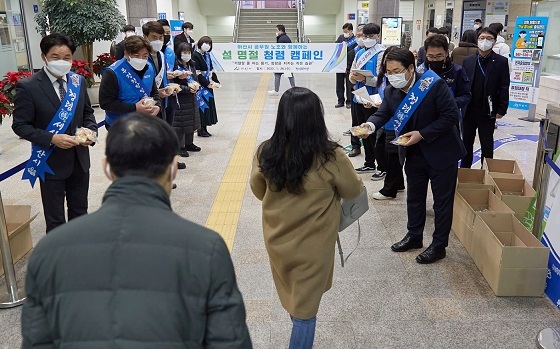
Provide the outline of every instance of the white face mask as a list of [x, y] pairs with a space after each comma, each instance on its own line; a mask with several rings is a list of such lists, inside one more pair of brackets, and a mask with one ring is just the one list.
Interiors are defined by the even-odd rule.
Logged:
[[345, 33], [342, 35], [346, 38], [348, 38], [352, 35], [349, 33]]
[[480, 25], [478, 24], [474, 24], [474, 26], [473, 26], [475, 30], [479, 29], [480, 27]]
[[[387, 77], [391, 85], [395, 88], [401, 89], [405, 87], [408, 83], [410, 79], [406, 80], [406, 71], [404, 72], [399, 74], [387, 75]], [[412, 74], [411, 77], [412, 79]]]
[[205, 52], [208, 52], [211, 48], [211, 46], [209, 44], [205, 43], [201, 45], [201, 50]]
[[154, 40], [156, 41], [151, 41], [150, 43], [154, 51], [160, 51], [163, 47], [164, 42], [161, 40]]
[[65, 76], [70, 72], [72, 65], [72, 63], [64, 60], [56, 60], [54, 61], [47, 61], [46, 64], [47, 68], [51, 74], [52, 74], [57, 77], [61, 77]]
[[140, 71], [144, 69], [147, 63], [147, 61], [146, 59], [136, 58], [130, 58], [129, 63], [135, 70]]
[[377, 42], [377, 40], [371, 38], [367, 38], [363, 40], [363, 43], [366, 48], [370, 48], [374, 46]]
[[483, 40], [479, 40], [478, 43], [478, 48], [482, 51], [489, 51], [493, 46], [493, 42], [489, 40], [485, 39]]
[[357, 40], [356, 40], [358, 45], [361, 47], [364, 47], [364, 43], [363, 38], [359, 37], [361, 38], [357, 38]]
[[181, 59], [186, 62], [190, 61], [191, 59], [191, 54], [181, 54]]
[[193, 34], [193, 30], [188, 29], [184, 31], [186, 32], [185, 33], [190, 36]]

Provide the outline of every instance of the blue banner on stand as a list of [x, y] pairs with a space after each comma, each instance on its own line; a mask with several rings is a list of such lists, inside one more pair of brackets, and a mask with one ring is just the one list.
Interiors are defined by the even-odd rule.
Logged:
[[[46, 129], [46, 131], [55, 134], [64, 134], [71, 123], [73, 118], [79, 101], [79, 97], [82, 78], [71, 71], [68, 75], [67, 92], [58, 110]], [[33, 188], [38, 176], [44, 182], [46, 173], [51, 174], [55, 174], [47, 163], [48, 159], [54, 150], [54, 146], [48, 149], [43, 148], [37, 145], [33, 145], [31, 156], [26, 165], [22, 178], [22, 180], [29, 180]]]

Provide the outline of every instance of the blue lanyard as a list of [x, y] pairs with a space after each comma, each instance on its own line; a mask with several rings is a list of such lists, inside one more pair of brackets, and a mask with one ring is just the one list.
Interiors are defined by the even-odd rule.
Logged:
[[477, 59], [478, 64], [481, 71], [484, 77], [486, 78], [486, 74], [481, 64], [480, 60], [480, 56], [478, 56]]

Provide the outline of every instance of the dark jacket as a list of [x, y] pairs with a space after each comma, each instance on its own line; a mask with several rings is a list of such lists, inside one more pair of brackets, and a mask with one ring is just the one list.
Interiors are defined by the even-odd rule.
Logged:
[[[489, 61], [487, 66], [484, 87], [484, 95], [491, 98], [491, 111], [489, 107], [485, 112], [492, 117], [496, 117], [496, 114], [506, 115], [509, 103], [509, 91], [510, 79], [508, 59], [495, 53], [492, 51], [488, 57]], [[472, 82], [474, 78], [475, 69], [478, 69], [478, 54], [474, 54], [464, 59], [463, 66], [467, 75]], [[484, 107], [488, 106], [488, 102], [472, 100], [472, 103], [483, 103]]]
[[125, 40], [123, 40], [116, 45], [115, 46], [115, 57], [117, 61], [123, 58], [124, 56], [125, 45], [124, 47]]
[[[102, 77], [99, 90], [99, 101], [101, 109], [121, 114], [128, 114], [136, 111], [136, 105], [123, 102], [119, 99], [119, 90], [120, 88], [116, 74], [112, 69], [106, 69]], [[160, 109], [159, 115], [162, 115], [162, 103], [156, 86], [154, 81], [150, 95], [155, 100], [156, 104]], [[141, 79], [148, 68], [147, 66], [141, 71], [134, 70]]]
[[452, 51], [451, 56], [453, 62], [457, 64], [462, 65], [465, 58], [478, 52], [478, 48], [477, 44], [472, 43], [468, 42], [460, 42], [458, 47], [457, 47]]
[[192, 55], [192, 61], [194, 64], [197, 72], [201, 72], [198, 75], [198, 80], [201, 85], [207, 88], [209, 84], [213, 81], [217, 83], [220, 83], [216, 74], [212, 72], [212, 81], [208, 80], [203, 73], [209, 70], [213, 70], [213, 64], [210, 59], [210, 66], [209, 68], [204, 57], [198, 50], [195, 50]]
[[291, 39], [289, 37], [286, 33], [283, 33], [276, 37], [276, 42], [279, 43], [292, 43]]
[[[53, 84], [45, 71], [42, 69], [30, 77], [17, 82], [15, 96], [12, 129], [18, 136], [46, 149], [50, 148], [53, 134], [46, 131], [46, 129], [62, 104]], [[68, 149], [55, 148], [47, 162], [55, 174], [49, 178], [58, 179], [67, 179], [72, 173], [76, 156], [84, 172], [89, 172], [90, 164], [89, 148], [82, 146], [78, 146]], [[82, 77], [79, 100], [73, 120], [66, 130], [66, 135], [75, 135], [77, 128], [84, 127], [97, 131], [97, 124], [87, 91], [86, 84]]]
[[245, 320], [245, 307], [236, 283], [234, 270], [228, 249], [222, 238], [214, 232], [181, 218], [172, 211], [168, 195], [160, 184], [150, 179], [138, 177], [126, 177], [115, 181], [106, 192], [100, 209], [96, 212], [76, 219], [52, 231], [37, 244], [30, 258], [26, 280], [27, 299], [23, 307], [22, 320], [23, 348], [132, 348], [136, 349], [215, 348], [252, 348], [251, 342]]
[[423, 46], [419, 48], [417, 52], [417, 63], [416, 61], [417, 66], [421, 66], [425, 61], [426, 63], [426, 51], [424, 46]]
[[[355, 53], [354, 49], [359, 45], [356, 42], [352, 45], [347, 46], [347, 65], [346, 74], [350, 74], [351, 67], [355, 57]], [[353, 35], [349, 38], [345, 38], [344, 35], [340, 35], [337, 39], [335, 43], [342, 43], [346, 42], [350, 39], [356, 37]]]
[[[462, 159], [466, 153], [463, 143], [459, 135], [457, 125], [459, 121], [459, 110], [453, 97], [445, 81], [441, 79], [435, 83], [402, 131], [401, 135], [414, 130], [418, 130], [424, 139], [412, 147], [419, 147], [429, 166], [437, 170], [446, 168]], [[384, 125], [392, 118], [400, 104], [406, 95], [403, 91], [389, 85], [385, 90], [385, 95], [382, 103], [378, 110], [367, 120], [374, 124], [377, 130]], [[407, 147], [399, 147], [399, 153], [402, 162], [406, 156]], [[421, 78], [421, 74], [416, 74], [416, 81]]]
[[174, 50], [176, 52], [179, 45], [179, 44], [184, 42], [192, 44], [190, 45], [192, 46], [195, 42], [195, 40], [191, 37], [187, 38], [184, 32], [178, 35], [173, 38]]
[[[190, 92], [190, 88], [188, 87], [188, 83], [186, 79], [175, 78], [174, 82], [181, 85], [182, 91], [177, 94], [177, 99], [173, 96], [169, 97], [170, 103], [175, 103], [179, 102], [179, 106], [175, 105], [175, 111], [173, 121], [173, 127], [184, 129], [184, 133], [191, 133], [201, 128], [201, 122], [199, 112], [199, 108], [196, 102], [196, 95]], [[185, 69], [190, 69], [193, 74], [194, 81], [198, 81], [194, 64], [191, 60]], [[174, 70], [177, 70], [180, 62], [176, 61]]]
[[[455, 63], [451, 63], [451, 66], [444, 72], [438, 75], [443, 79], [444, 79], [448, 86], [451, 90], [459, 109], [463, 110], [469, 103], [471, 99], [471, 91], [470, 80], [467, 75], [463, 67]], [[426, 69], [427, 61], [421, 66], [416, 70], [420, 73], [423, 73]]]

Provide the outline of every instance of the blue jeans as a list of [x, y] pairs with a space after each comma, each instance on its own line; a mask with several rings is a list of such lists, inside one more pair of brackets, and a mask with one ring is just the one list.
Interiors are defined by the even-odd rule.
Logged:
[[289, 349], [311, 349], [313, 345], [316, 325], [316, 316], [310, 319], [304, 320], [293, 317], [291, 317], [293, 325], [292, 330], [290, 341]]

